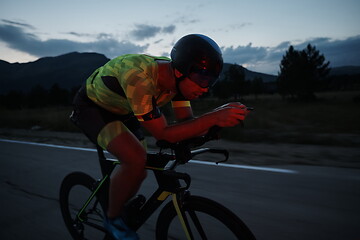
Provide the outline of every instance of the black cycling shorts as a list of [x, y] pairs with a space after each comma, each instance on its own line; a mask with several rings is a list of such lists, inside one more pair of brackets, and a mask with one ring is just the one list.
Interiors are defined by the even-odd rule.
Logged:
[[108, 144], [117, 136], [124, 132], [132, 132], [137, 138], [140, 141], [145, 145], [143, 132], [141, 131], [140, 124], [136, 117], [132, 114], [122, 115], [117, 115], [102, 108], [89, 99], [86, 94], [86, 88], [84, 84], [77, 93], [74, 99], [74, 109], [70, 117], [70, 118], [85, 134], [93, 143], [100, 146], [104, 149], [106, 149]]

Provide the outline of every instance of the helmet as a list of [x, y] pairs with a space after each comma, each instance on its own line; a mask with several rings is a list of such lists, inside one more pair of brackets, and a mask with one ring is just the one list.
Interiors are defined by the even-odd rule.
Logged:
[[172, 66], [184, 75], [180, 79], [187, 77], [191, 80], [196, 83], [201, 87], [206, 88], [213, 85], [216, 81], [219, 76], [223, 66], [223, 62], [222, 55], [221, 51], [218, 45], [210, 38], [206, 36], [199, 34], [191, 34], [183, 37], [177, 41], [171, 52]]

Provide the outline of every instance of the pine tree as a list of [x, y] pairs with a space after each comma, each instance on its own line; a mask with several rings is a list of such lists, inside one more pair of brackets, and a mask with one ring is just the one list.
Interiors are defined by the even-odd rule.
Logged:
[[316, 99], [314, 92], [319, 88], [320, 82], [328, 74], [330, 70], [329, 66], [330, 62], [325, 62], [325, 57], [309, 43], [304, 50], [300, 51], [295, 50], [293, 46], [290, 46], [288, 50], [283, 57], [280, 64], [280, 71], [277, 79], [278, 83], [279, 92], [284, 98], [290, 96], [291, 99], [295, 99], [308, 101]]

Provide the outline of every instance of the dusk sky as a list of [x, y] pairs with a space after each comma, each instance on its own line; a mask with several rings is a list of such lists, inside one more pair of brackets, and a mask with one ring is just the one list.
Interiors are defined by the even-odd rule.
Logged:
[[10, 62], [30, 62], [46, 56], [56, 56], [70, 52], [95, 52], [103, 54], [109, 58], [128, 53], [142, 53], [168, 56], [173, 44], [184, 35], [192, 33], [199, 33], [207, 35], [215, 40], [222, 49], [225, 62], [241, 64], [250, 70], [277, 75], [281, 59], [291, 44], [298, 50], [302, 50], [309, 43], [316, 47], [331, 63], [331, 67], [350, 65], [360, 66], [360, 0], [284, 0], [260, 1], [226, 0], [222, 1], [208, 0], [183, 0], [179, 1], [165, 0], [141, 1], [101, 0], [64, 0], [60, 1], [46, 0], [0, 0], [0, 59]]

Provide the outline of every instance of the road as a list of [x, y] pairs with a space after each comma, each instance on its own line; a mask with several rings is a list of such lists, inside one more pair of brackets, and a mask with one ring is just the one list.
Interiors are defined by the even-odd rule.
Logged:
[[[206, 165], [195, 163], [190, 163], [180, 169], [192, 175], [192, 194], [205, 196], [221, 203], [235, 212], [248, 226], [259, 240], [322, 240], [360, 240], [360, 169], [322, 167], [308, 166], [276, 166], [276, 169], [266, 168], [253, 169]], [[96, 153], [79, 149], [67, 149], [48, 146], [31, 145], [17, 142], [5, 142], [0, 139], [0, 178], [1, 182], [0, 195], [1, 210], [0, 221], [0, 239], [8, 240], [27, 239], [47, 239], [58, 240], [70, 239], [62, 220], [58, 202], [58, 193], [60, 184], [65, 175], [73, 171], [83, 171], [96, 178], [100, 176]], [[140, 239], [154, 239], [154, 227], [156, 218], [152, 217], [140, 230]], [[145, 195], [149, 194], [154, 184], [154, 179], [150, 173], [141, 190]]]

